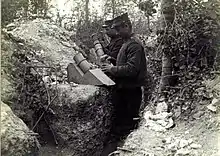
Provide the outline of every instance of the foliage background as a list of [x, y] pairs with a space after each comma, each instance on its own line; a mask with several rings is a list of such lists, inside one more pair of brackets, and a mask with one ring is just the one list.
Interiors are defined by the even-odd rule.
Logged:
[[[51, 0], [2, 0], [2, 28], [7, 27], [8, 24], [14, 21], [30, 20], [34, 18], [50, 18], [58, 25], [66, 29], [72, 33], [74, 40], [84, 46], [87, 50], [93, 46], [90, 36], [94, 33], [102, 31], [101, 26], [105, 20], [119, 15], [127, 11], [132, 22], [134, 30], [145, 45], [149, 75], [152, 79], [155, 89], [153, 97], [157, 98], [157, 90], [159, 85], [159, 81], [161, 77], [162, 61], [162, 54], [165, 53], [171, 57], [172, 71], [172, 75], [176, 80], [172, 82], [177, 89], [170, 90], [171, 95], [174, 93], [178, 94], [182, 92], [184, 88], [179, 86], [190, 85], [198, 80], [205, 78], [204, 71], [214, 71], [218, 70], [220, 62], [219, 52], [220, 50], [219, 38], [220, 30], [220, 7], [219, 0], [208, 0], [204, 1], [200, 0], [189, 0], [173, 1], [173, 5], [175, 11], [173, 23], [164, 27], [160, 24], [165, 21], [160, 9], [162, 2], [149, 0], [145, 1], [125, 0], [121, 1], [117, 0], [103, 1], [100, 6], [103, 10], [103, 14], [98, 14], [94, 9], [92, 5], [92, 0], [72, 1], [74, 5], [68, 14], [63, 14], [56, 5], [51, 5]], [[2, 48], [5, 52], [2, 56], [2, 64], [8, 67], [3, 71], [13, 76], [14, 67], [26, 57], [18, 52], [13, 52], [16, 57], [12, 58], [9, 52], [11, 47], [4, 46], [3, 44]], [[21, 78], [25, 68], [17, 68], [17, 69]], [[190, 98], [194, 96], [191, 92], [184, 92], [184, 95]], [[18, 85], [17, 89], [22, 90]], [[146, 86], [153, 83], [149, 82]], [[13, 79], [17, 78], [15, 74]], [[40, 82], [36, 82], [35, 86]], [[192, 89], [196, 89], [195, 85]], [[168, 1], [164, 0], [165, 4]], [[31, 83], [27, 85], [33, 85]]]

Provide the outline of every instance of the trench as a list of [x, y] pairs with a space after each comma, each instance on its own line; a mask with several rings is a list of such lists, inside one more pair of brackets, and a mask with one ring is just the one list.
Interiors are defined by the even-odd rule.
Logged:
[[[42, 145], [40, 152], [40, 156], [73, 156], [72, 154], [74, 151], [70, 148], [66, 147], [63, 145], [57, 145], [54, 140], [53, 135], [49, 129], [45, 129], [44, 127], [44, 132], [39, 135], [41, 135], [40, 138], [41, 138], [40, 141], [41, 147]], [[113, 152], [117, 150], [117, 147], [123, 146], [124, 140], [118, 140], [116, 141], [114, 137], [113, 137], [108, 140], [109, 141], [104, 142], [104, 148], [99, 152], [98, 150], [97, 152], [102, 154], [99, 156], [107, 156]], [[111, 135], [110, 133], [109, 135]]]
[[[45, 113], [36, 127], [33, 131], [39, 134], [38, 139], [41, 145], [40, 152], [40, 156], [103, 156], [107, 156], [111, 153], [117, 149], [117, 146], [122, 146], [125, 139], [128, 134], [126, 135], [122, 133], [116, 135], [112, 133], [111, 129], [113, 121], [113, 110], [112, 105], [109, 98], [109, 92], [105, 89], [102, 88], [98, 90], [98, 95], [93, 96], [86, 101], [82, 101], [79, 103], [72, 103], [69, 101], [72, 97], [67, 96], [63, 94], [60, 98], [64, 105], [58, 107], [58, 105], [54, 104], [51, 105], [51, 109], [55, 112], [56, 115]], [[37, 121], [41, 115], [43, 110], [41, 110], [33, 116], [33, 124]], [[80, 129], [84, 126], [88, 123], [92, 123], [90, 128]], [[67, 93], [70, 93], [68, 89]], [[59, 102], [55, 100], [55, 103]], [[131, 132], [134, 129], [130, 129]]]
[[[47, 118], [43, 117], [41, 121], [39, 123], [35, 130], [39, 135], [38, 139], [41, 145], [40, 154], [40, 156], [74, 156], [74, 149], [73, 149], [70, 147], [69, 147], [64, 143], [57, 142], [57, 137], [55, 133], [53, 131], [50, 126], [47, 122]], [[94, 154], [94, 156], [107, 156], [117, 150], [117, 147], [121, 147], [123, 145], [126, 138], [129, 134], [130, 132], [134, 130], [136, 128], [130, 128], [129, 131], [131, 131], [126, 133], [114, 134], [114, 133], [110, 131], [105, 139], [103, 143], [104, 145], [104, 147], [99, 151], [97, 151], [95, 152], [100, 154]], [[123, 130], [123, 126], [118, 128], [122, 128]], [[85, 156], [89, 155], [87, 154], [85, 154]]]
[[[57, 144], [55, 140], [54, 135], [47, 123], [45, 121], [41, 121], [39, 124], [39, 125], [36, 130], [37, 133], [38, 131], [39, 136], [39, 140], [41, 145], [40, 156], [73, 156], [72, 154], [74, 151], [70, 148], [66, 147], [66, 146], [61, 144]], [[122, 146], [127, 135], [125, 135], [111, 136], [114, 135], [110, 132], [108, 135], [108, 137], [104, 143], [104, 147], [101, 151], [97, 151], [97, 153], [101, 153], [101, 155], [99, 156], [107, 156], [118, 149], [116, 148]], [[130, 129], [131, 131], [134, 129]], [[121, 138], [120, 140], [117, 138]]]

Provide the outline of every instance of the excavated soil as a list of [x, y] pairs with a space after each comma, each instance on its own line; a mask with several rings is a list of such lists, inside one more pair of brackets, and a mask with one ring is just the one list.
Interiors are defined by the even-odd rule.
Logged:
[[[115, 155], [126, 156], [220, 156], [220, 115], [219, 108], [220, 78], [218, 75], [214, 80], [210, 80], [205, 82], [206, 86], [206, 90], [210, 95], [213, 94], [217, 97], [212, 97], [212, 100], [204, 100], [201, 102], [196, 104], [196, 106], [191, 114], [185, 117], [182, 115], [178, 118], [176, 117], [174, 121], [176, 127], [160, 132], [154, 130], [146, 124], [145, 118], [143, 116], [142, 122], [139, 128], [131, 133], [127, 138], [123, 146], [117, 150]], [[145, 109], [149, 110], [150, 106]], [[147, 112], [146, 110], [144, 114]]]

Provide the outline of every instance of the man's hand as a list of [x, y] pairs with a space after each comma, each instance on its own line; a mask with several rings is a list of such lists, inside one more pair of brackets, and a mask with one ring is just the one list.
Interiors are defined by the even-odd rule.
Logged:
[[109, 62], [112, 60], [115, 60], [116, 62], [116, 59], [110, 56], [105, 60]]
[[111, 64], [103, 64], [101, 67], [102, 71], [108, 73], [112, 74], [111, 68], [114, 66]]
[[109, 57], [107, 54], [105, 54], [100, 57], [100, 61], [103, 62]]

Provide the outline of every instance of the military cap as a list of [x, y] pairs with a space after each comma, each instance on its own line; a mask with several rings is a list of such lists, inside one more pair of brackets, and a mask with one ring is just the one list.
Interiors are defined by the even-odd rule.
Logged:
[[113, 28], [119, 26], [124, 23], [129, 22], [130, 22], [130, 20], [128, 16], [128, 13], [125, 13], [113, 19], [112, 29]]
[[112, 25], [113, 20], [106, 20], [104, 23], [104, 25], [102, 25], [102, 28], [105, 28], [113, 26]]

